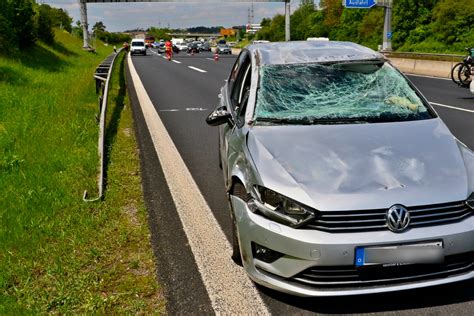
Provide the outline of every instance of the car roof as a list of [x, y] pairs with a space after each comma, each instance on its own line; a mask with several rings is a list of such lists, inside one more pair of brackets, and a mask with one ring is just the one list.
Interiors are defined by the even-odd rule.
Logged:
[[257, 59], [257, 65], [287, 64], [329, 62], [344, 61], [383, 60], [386, 58], [383, 55], [371, 49], [352, 42], [332, 41], [293, 41], [289, 42], [284, 42], [262, 43], [247, 46], [247, 50]]
[[142, 39], [132, 39], [132, 42], [143, 42], [146, 40]]

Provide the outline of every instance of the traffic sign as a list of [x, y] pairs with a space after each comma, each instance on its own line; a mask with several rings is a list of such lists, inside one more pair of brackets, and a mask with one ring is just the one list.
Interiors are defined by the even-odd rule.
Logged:
[[343, 3], [346, 8], [365, 8], [367, 9], [372, 7], [376, 5], [376, 0], [345, 0]]
[[392, 38], [392, 32], [387, 32], [387, 38], [390, 39]]

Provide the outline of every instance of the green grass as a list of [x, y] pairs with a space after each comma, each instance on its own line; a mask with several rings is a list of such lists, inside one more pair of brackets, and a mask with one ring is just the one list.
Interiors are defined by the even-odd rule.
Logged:
[[105, 201], [89, 205], [81, 200], [83, 191], [96, 192], [98, 160], [97, 151], [98, 127], [95, 120], [97, 112], [97, 98], [92, 77], [95, 68], [113, 49], [99, 45], [95, 54], [82, 51], [80, 40], [60, 31], [56, 32], [57, 44], [49, 46], [40, 43], [30, 50], [13, 56], [0, 56], [0, 314], [39, 313], [108, 313], [112, 314], [135, 313], [165, 313], [165, 303], [155, 277], [155, 266], [151, 248], [146, 212], [142, 198], [137, 150], [123, 74], [124, 58], [120, 56], [114, 76], [109, 105], [107, 146], [108, 178]]

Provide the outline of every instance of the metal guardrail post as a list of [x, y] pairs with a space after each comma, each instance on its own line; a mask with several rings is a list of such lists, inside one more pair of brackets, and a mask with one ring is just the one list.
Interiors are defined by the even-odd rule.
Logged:
[[99, 98], [99, 111], [100, 115], [99, 122], [100, 129], [99, 131], [98, 150], [100, 162], [100, 167], [98, 181], [98, 196], [92, 199], [88, 199], [88, 194], [87, 190], [84, 191], [83, 198], [84, 202], [92, 202], [101, 200], [103, 196], [104, 184], [105, 158], [105, 139], [106, 117], [108, 97], [110, 80], [111, 78], [116, 58], [122, 51], [121, 48], [118, 52], [110, 55], [97, 67], [94, 76], [96, 83], [96, 93], [102, 92]]

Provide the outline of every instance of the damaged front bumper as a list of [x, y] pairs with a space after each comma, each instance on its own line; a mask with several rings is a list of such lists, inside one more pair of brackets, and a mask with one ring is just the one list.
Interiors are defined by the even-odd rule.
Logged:
[[[255, 282], [276, 290], [299, 296], [334, 296], [355, 295], [396, 291], [426, 287], [474, 279], [474, 215], [460, 222], [439, 226], [413, 229], [399, 235], [388, 231], [348, 233], [333, 233], [304, 229], [294, 229], [267, 219], [251, 212], [246, 202], [236, 197], [230, 196], [235, 214], [244, 269]], [[355, 267], [355, 256], [356, 248], [361, 247], [425, 242], [435, 240], [442, 241], [445, 263], [436, 268], [430, 265], [417, 270], [412, 266], [407, 268], [407, 274], [387, 277], [389, 269], [380, 266], [376, 269], [362, 271]]]

